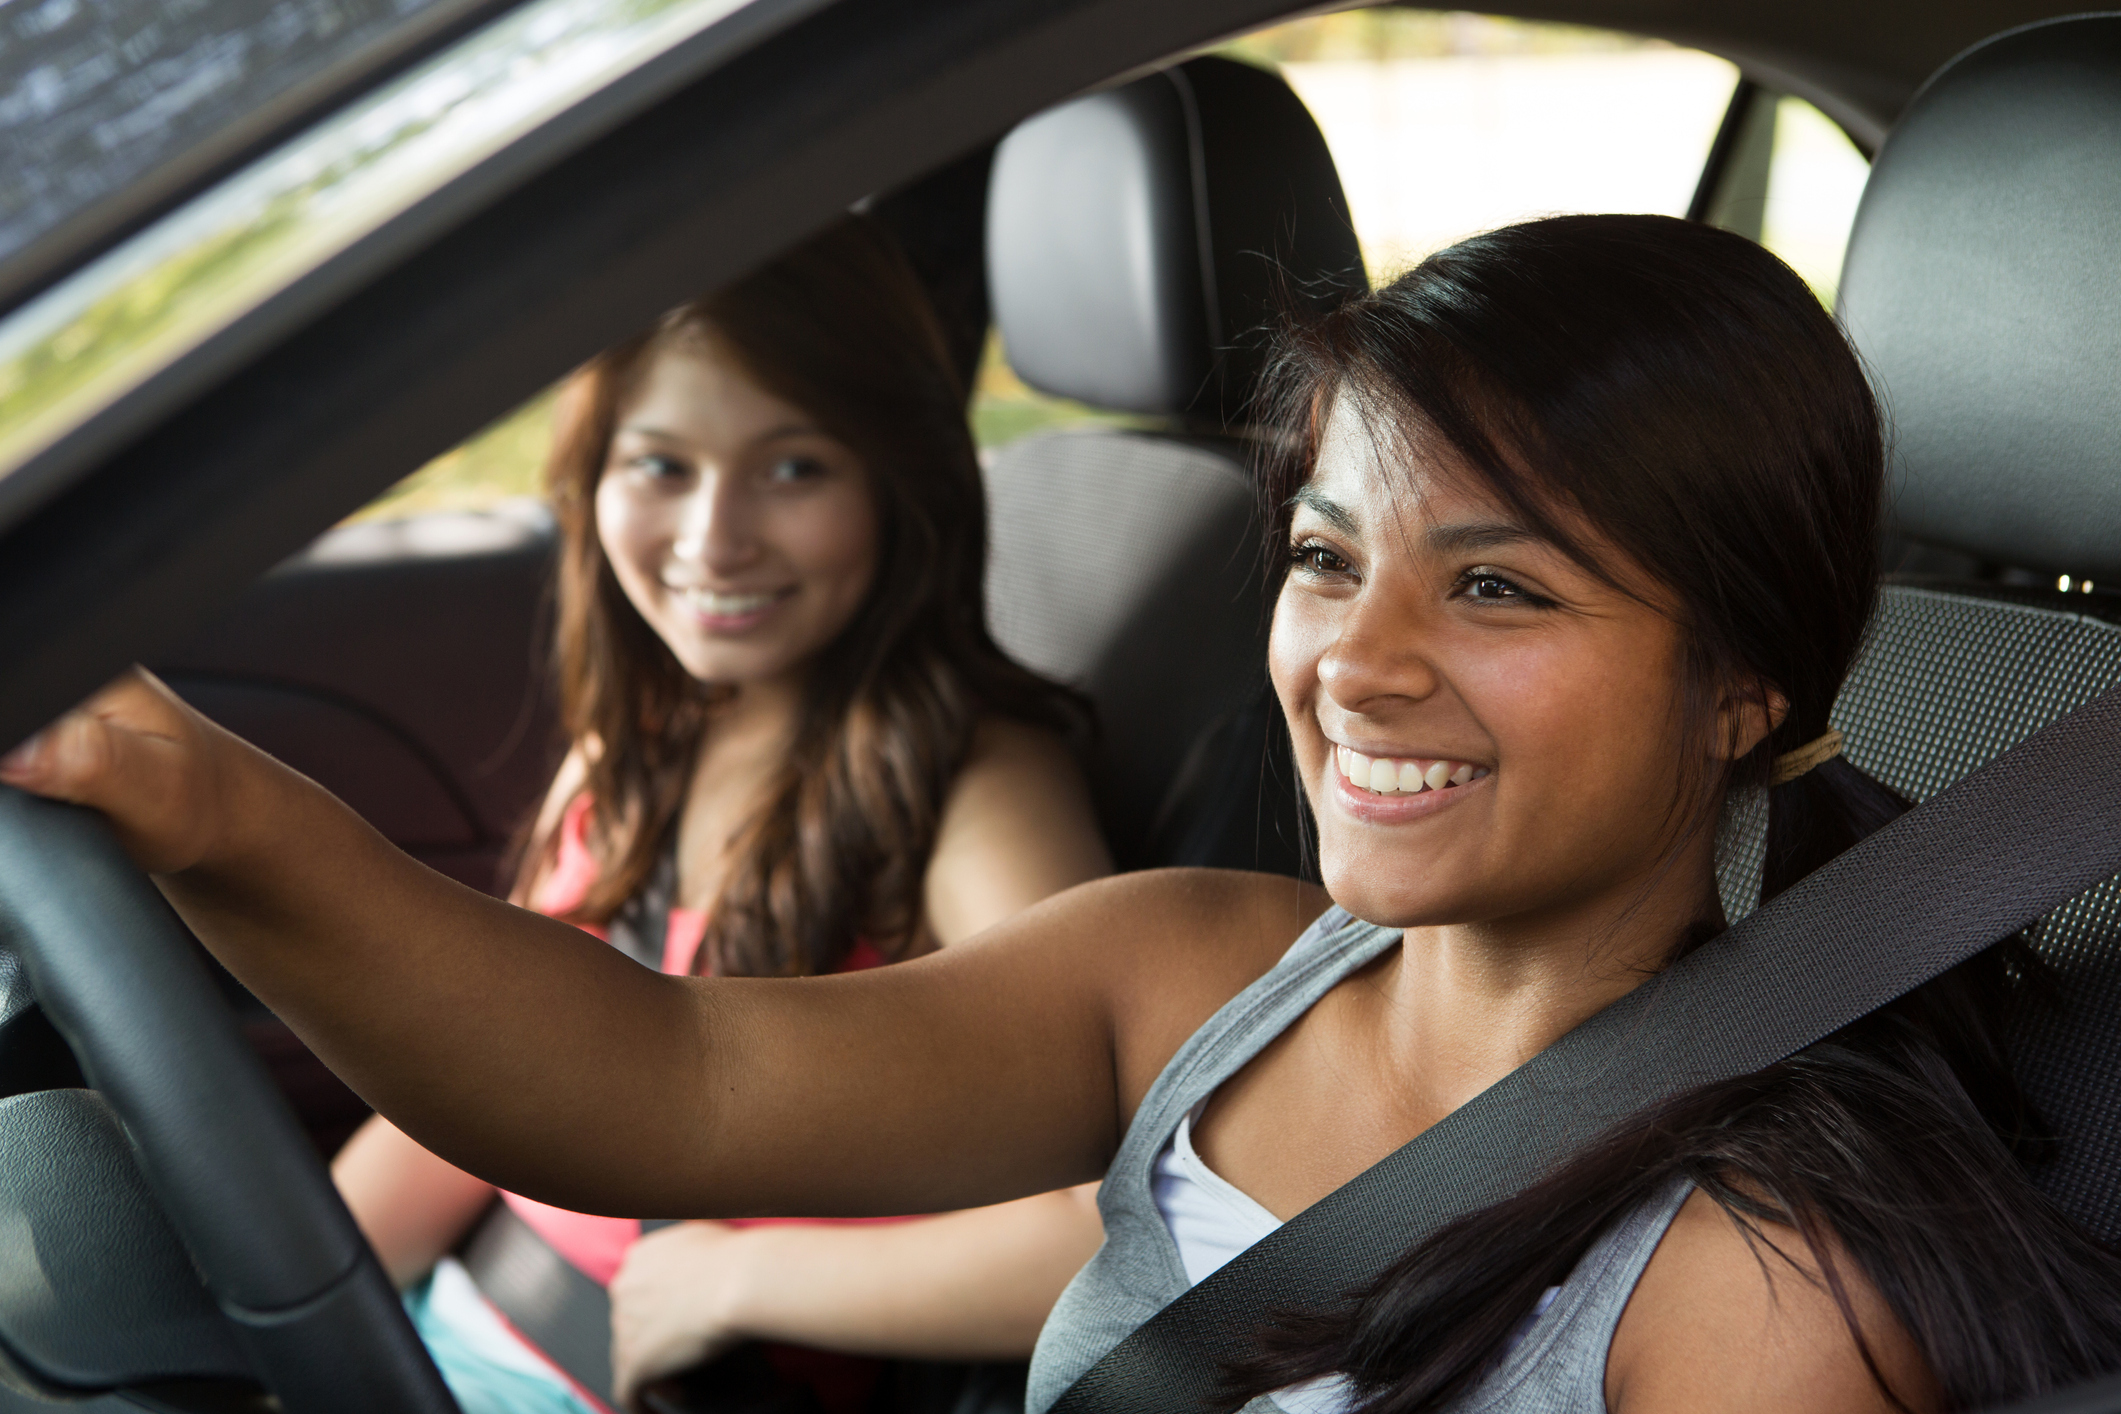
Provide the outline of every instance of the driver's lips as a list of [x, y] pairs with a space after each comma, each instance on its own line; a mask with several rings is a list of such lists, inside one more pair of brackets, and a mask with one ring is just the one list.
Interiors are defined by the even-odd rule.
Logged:
[[1335, 803], [1347, 813], [1368, 823], [1391, 824], [1427, 818], [1481, 791], [1493, 774], [1490, 768], [1479, 763], [1435, 757], [1375, 757], [1329, 741], [1329, 763]]

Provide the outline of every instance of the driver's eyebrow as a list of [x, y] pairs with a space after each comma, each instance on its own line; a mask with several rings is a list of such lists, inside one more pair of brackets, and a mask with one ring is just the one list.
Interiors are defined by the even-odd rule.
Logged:
[[1287, 503], [1291, 508], [1300, 506], [1310, 510], [1338, 531], [1352, 538], [1359, 535], [1359, 525], [1353, 513], [1312, 486], [1307, 485], [1299, 489]]
[[1463, 553], [1526, 543], [1545, 543], [1545, 538], [1513, 523], [1498, 521], [1473, 521], [1442, 524], [1429, 527], [1423, 536], [1431, 552], [1440, 554]]

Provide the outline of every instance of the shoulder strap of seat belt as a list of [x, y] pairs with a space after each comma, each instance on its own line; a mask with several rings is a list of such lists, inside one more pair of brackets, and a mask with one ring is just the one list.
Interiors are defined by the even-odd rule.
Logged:
[[2019, 930], [2121, 870], [2121, 687], [2087, 702], [1867, 839], [1580, 1026], [1443, 1120], [1225, 1265], [1128, 1336], [1064, 1392], [1052, 1414], [1161, 1414], [1202, 1408], [1218, 1388], [1224, 1361], [1239, 1354], [1275, 1310], [1329, 1307], [1443, 1225], [1519, 1192], [1594, 1135], [1638, 1109], [1698, 1085], [1748, 1074], [1780, 1061]]

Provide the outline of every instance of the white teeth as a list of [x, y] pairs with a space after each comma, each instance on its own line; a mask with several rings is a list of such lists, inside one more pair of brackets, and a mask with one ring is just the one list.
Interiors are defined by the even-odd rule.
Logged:
[[1352, 785], [1379, 794], [1410, 794], [1468, 784], [1490, 774], [1489, 768], [1445, 760], [1425, 762], [1411, 759], [1373, 758], [1347, 747], [1335, 744], [1335, 761], [1343, 775]]
[[755, 612], [768, 606], [782, 596], [777, 592], [727, 594], [695, 589], [679, 591], [681, 597], [696, 611], [713, 617], [733, 617]]

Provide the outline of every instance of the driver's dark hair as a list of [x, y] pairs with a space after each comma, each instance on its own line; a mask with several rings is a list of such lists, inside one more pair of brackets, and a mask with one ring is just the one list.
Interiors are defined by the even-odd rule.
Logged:
[[[1802, 280], [1758, 244], [1709, 226], [1656, 216], [1572, 216], [1483, 233], [1433, 256], [1387, 287], [1284, 331], [1272, 376], [1277, 426], [1262, 485], [1285, 544], [1289, 499], [1309, 475], [1331, 406], [1355, 398], [1368, 428], [1407, 455], [1442, 459], [1593, 573], [1620, 587], [1645, 573], [1679, 619], [1687, 650], [1685, 707], [1671, 737], [1688, 760], [1713, 763], [1718, 701], [1734, 690], [1788, 702], [1780, 727], [1723, 775], [1687, 792], [1681, 832], [1709, 827], [1727, 792], [1767, 789], [1769, 821], [1760, 895], [1769, 899], [1907, 809], [1905, 801], [1842, 757], [1770, 789], [1771, 760], [1817, 738], [1864, 641], [1877, 593], [1885, 453], [1879, 411], [1850, 344]], [[1919, 1397], [1885, 1381], [1846, 1284], [1852, 1266], [1880, 1293], [1927, 1363], [1947, 1409], [1985, 1409], [2121, 1367], [2121, 1262], [2070, 1223], [2030, 1182], [2025, 1167], [2052, 1148], [2009, 1066], [2005, 1029], [2045, 982], [2036, 956], [2013, 938], [1777, 1067], [1686, 1093], [1628, 1120], [1520, 1195], [1441, 1229], [1336, 1310], [1281, 1312], [1230, 1373], [1229, 1403], [1336, 1371], [1348, 1376], [1366, 1414], [1441, 1410], [1488, 1372], [1538, 1301], [1616, 1221], [1684, 1175], [1733, 1218], [1777, 1282], [1810, 1280], [1785, 1251], [1816, 1269], [1891, 1403], [1906, 1408]], [[1671, 956], [1714, 943], [1718, 919], [1673, 939]]]

